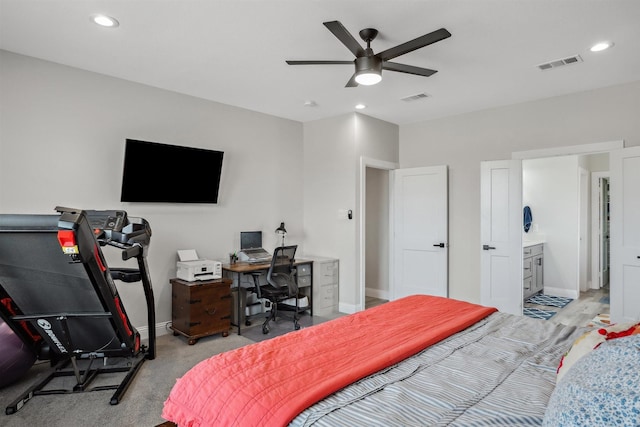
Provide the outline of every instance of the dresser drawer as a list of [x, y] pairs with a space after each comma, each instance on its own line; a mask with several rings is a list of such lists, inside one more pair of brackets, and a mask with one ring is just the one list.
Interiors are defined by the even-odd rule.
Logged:
[[543, 251], [543, 246], [542, 244], [539, 244], [535, 245], [523, 248], [523, 257], [526, 257], [538, 255], [542, 253]]
[[172, 323], [171, 328], [175, 331], [190, 338], [189, 344], [194, 344], [199, 337], [220, 333], [226, 336], [230, 328], [232, 295], [230, 286], [232, 281], [225, 279], [215, 281], [190, 283], [175, 278], [172, 282]]
[[527, 298], [535, 292], [533, 288], [533, 281], [532, 277], [529, 277], [523, 280], [523, 296], [525, 300]]
[[526, 278], [531, 277], [533, 273], [533, 259], [531, 258], [527, 258], [523, 259], [523, 279]]

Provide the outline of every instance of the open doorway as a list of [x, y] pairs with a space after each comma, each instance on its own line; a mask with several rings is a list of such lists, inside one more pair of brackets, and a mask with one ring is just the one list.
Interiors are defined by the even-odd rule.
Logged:
[[389, 208], [391, 195], [390, 180], [390, 171], [397, 169], [399, 164], [365, 157], [361, 157], [359, 169], [359, 201], [357, 208], [359, 224], [358, 235], [358, 301], [356, 305], [356, 311], [360, 311], [375, 304], [381, 304], [389, 299], [390, 279], [389, 267], [390, 261], [389, 237], [390, 233], [390, 215]]
[[592, 266], [600, 262], [593, 256], [599, 254], [591, 249], [593, 228], [590, 224], [594, 211], [590, 204], [590, 173], [608, 174], [609, 153], [596, 154], [560, 156], [523, 160], [523, 205], [529, 205], [533, 213], [533, 221], [529, 231], [523, 234], [523, 244], [532, 241], [543, 242], [544, 250], [544, 289], [541, 293], [576, 299], [583, 292], [594, 287], [593, 282], [599, 278], [594, 275]]
[[366, 172], [365, 220], [364, 228], [365, 232], [365, 308], [369, 308], [389, 301], [389, 261], [390, 257], [389, 250], [389, 170], [367, 167]]

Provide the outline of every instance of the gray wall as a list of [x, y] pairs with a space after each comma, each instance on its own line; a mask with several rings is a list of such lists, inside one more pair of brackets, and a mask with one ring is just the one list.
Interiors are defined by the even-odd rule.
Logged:
[[512, 152], [573, 145], [624, 140], [627, 147], [640, 145], [640, 82], [558, 97], [402, 126], [400, 130], [400, 167], [449, 165], [449, 285], [451, 297], [476, 302], [480, 302], [480, 162], [484, 160], [510, 159]]
[[[310, 122], [304, 124], [304, 227], [305, 249], [309, 254], [340, 258], [340, 311], [350, 313], [364, 308], [364, 301], [360, 301], [360, 282], [359, 239], [362, 232], [359, 219], [360, 211], [360, 161], [362, 157], [390, 162], [398, 162], [398, 126], [360, 114], [355, 113], [338, 117]], [[352, 210], [354, 216], [350, 221], [347, 217], [347, 210]]]
[[[195, 248], [203, 258], [223, 259], [239, 246], [239, 230], [256, 229], [265, 232], [265, 247], [276, 246], [278, 237], [272, 231], [284, 220], [288, 228], [287, 242], [300, 244], [302, 253], [340, 258], [340, 306], [352, 312], [363, 302], [359, 301], [358, 241], [361, 233], [359, 222], [359, 161], [362, 156], [389, 162], [400, 162], [401, 167], [449, 165], [450, 297], [478, 302], [480, 293], [479, 185], [480, 161], [511, 158], [511, 152], [625, 139], [626, 146], [640, 145], [640, 127], [636, 124], [640, 111], [640, 82], [419, 123], [399, 127], [358, 113], [304, 124], [0, 51], [0, 212], [51, 213], [56, 205], [93, 209], [123, 209], [149, 220], [154, 231], [149, 258], [159, 322], [170, 320], [170, 291], [168, 280], [175, 275], [176, 249]], [[219, 205], [132, 204], [118, 202], [124, 142], [127, 137], [221, 150], [225, 153]], [[146, 324], [141, 290], [127, 285], [120, 291], [136, 326]], [[346, 220], [346, 210], [353, 209], [355, 220]], [[179, 180], [180, 166], [173, 172]]]
[[[239, 232], [243, 230], [263, 230], [266, 248], [278, 245], [275, 230], [283, 220], [288, 231], [287, 243], [302, 245], [303, 198], [302, 127], [300, 123], [154, 88], [19, 55], [0, 51], [0, 213], [53, 213], [57, 205], [88, 209], [125, 209], [130, 215], [147, 218], [153, 231], [148, 259], [156, 300], [157, 322], [165, 322], [171, 320], [171, 293], [169, 279], [175, 277], [177, 249], [196, 249], [202, 258], [228, 260], [228, 253], [239, 249]], [[124, 203], [119, 202], [125, 138], [130, 138], [225, 151], [219, 201], [217, 205], [154, 204]], [[142, 287], [128, 284], [119, 287], [122, 299], [135, 326], [146, 326]], [[106, 249], [111, 265], [122, 265], [118, 254]], [[190, 166], [177, 164], [171, 172], [179, 182], [181, 170]]]

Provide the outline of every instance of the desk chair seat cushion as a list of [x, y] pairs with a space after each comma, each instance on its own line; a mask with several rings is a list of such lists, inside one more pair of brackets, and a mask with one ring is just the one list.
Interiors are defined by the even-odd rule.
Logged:
[[289, 292], [287, 288], [277, 288], [270, 285], [264, 285], [260, 287], [260, 292], [263, 298], [278, 298], [285, 299], [289, 296]]

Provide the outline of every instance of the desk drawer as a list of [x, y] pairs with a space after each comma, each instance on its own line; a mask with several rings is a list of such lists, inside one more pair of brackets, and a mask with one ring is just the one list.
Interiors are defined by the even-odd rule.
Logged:
[[314, 296], [314, 301], [318, 309], [328, 308], [332, 307], [337, 306], [338, 300], [338, 285], [336, 284], [327, 285], [319, 286], [317, 291]]
[[320, 286], [330, 284], [334, 284], [338, 283], [338, 273], [339, 269], [337, 261], [332, 262], [317, 263], [317, 267], [319, 270], [317, 275], [318, 285]]
[[300, 288], [307, 287], [311, 286], [311, 276], [309, 275], [305, 275], [307, 276], [299, 276], [297, 277], [298, 287]]
[[302, 264], [297, 266], [296, 265], [297, 275], [298, 277], [305, 276], [310, 276], [311, 274], [311, 265], [309, 264]]

